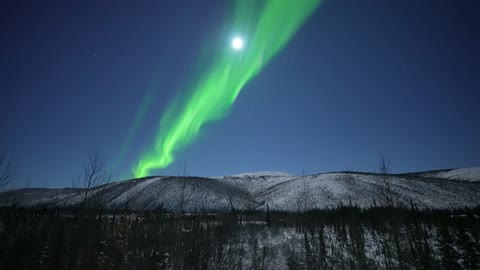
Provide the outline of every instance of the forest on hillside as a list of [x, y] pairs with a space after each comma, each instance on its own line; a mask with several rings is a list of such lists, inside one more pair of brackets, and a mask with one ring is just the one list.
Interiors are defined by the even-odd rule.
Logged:
[[259, 212], [238, 211], [220, 214], [173, 214], [165, 211], [147, 212], [107, 212], [94, 209], [40, 209], [9, 207], [0, 209], [0, 269], [7, 269], [480, 269], [480, 208], [470, 208], [451, 210], [416, 209], [413, 204], [410, 208], [376, 207], [369, 209], [363, 209], [353, 206], [340, 206], [329, 209], [307, 211], [299, 213], [265, 211]]

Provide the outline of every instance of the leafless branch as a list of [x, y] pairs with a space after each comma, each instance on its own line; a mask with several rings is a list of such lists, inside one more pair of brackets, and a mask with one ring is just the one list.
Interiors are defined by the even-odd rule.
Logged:
[[380, 200], [382, 204], [391, 207], [395, 206], [397, 202], [396, 193], [392, 184], [392, 177], [390, 176], [391, 172], [390, 163], [390, 159], [386, 159], [381, 153], [380, 155], [379, 165], [379, 169], [380, 177], [379, 175], [380, 193]]
[[78, 178], [72, 183], [74, 187], [80, 188], [84, 189], [83, 199], [83, 203], [86, 204], [88, 200], [88, 196], [91, 191], [95, 188], [105, 184], [109, 183], [111, 178], [111, 174], [107, 171], [105, 159], [97, 152], [93, 152], [93, 153], [89, 155], [87, 163], [83, 166], [83, 172], [82, 176]]

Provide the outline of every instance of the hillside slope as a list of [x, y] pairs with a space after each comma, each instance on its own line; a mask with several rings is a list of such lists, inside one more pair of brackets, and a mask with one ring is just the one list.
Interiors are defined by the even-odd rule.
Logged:
[[480, 167], [471, 167], [469, 168], [453, 169], [447, 170], [443, 170], [428, 172], [424, 172], [417, 174], [420, 176], [436, 178], [441, 178], [446, 179], [466, 181], [476, 182], [480, 181]]
[[[187, 212], [200, 211], [228, 211], [232, 209], [249, 209], [257, 207], [257, 202], [246, 192], [230, 184], [215, 179], [194, 177], [152, 177], [112, 183], [93, 189], [87, 193], [87, 202], [92, 205], [97, 205], [109, 209], [120, 209], [153, 210], [163, 208], [178, 212], [183, 210]], [[10, 205], [14, 203], [26, 206], [51, 207], [62, 207], [77, 206], [85, 201], [85, 189], [20, 189], [0, 193], [0, 205]]]
[[[64, 189], [20, 189], [0, 192], [0, 206], [17, 205], [41, 207], [68, 207], [81, 205], [85, 200], [90, 204], [109, 209], [121, 209], [152, 210], [164, 208], [177, 212], [184, 211], [189, 212], [198, 211], [215, 212], [236, 209], [265, 209], [267, 204], [272, 209], [294, 211], [315, 208], [325, 208], [341, 204], [346, 205], [350, 204], [366, 207], [381, 204], [380, 195], [382, 188], [379, 174], [354, 172], [328, 173], [305, 176], [297, 176], [285, 173], [273, 172], [261, 172], [208, 178], [194, 177], [151, 177], [111, 183], [94, 189], [87, 192], [83, 189], [68, 188]], [[480, 204], [480, 168], [467, 168], [463, 169], [446, 170], [390, 175], [395, 198], [397, 202], [408, 205], [413, 201], [418, 207], [443, 208], [454, 208], [468, 206], [476, 206]]]
[[[257, 194], [256, 199], [269, 204], [270, 208], [280, 210], [289, 210], [293, 211], [311, 208], [326, 208], [341, 204], [345, 205], [350, 204], [366, 207], [380, 204], [382, 186], [380, 182], [380, 175], [372, 174], [346, 173], [332, 173], [330, 174], [322, 174], [293, 179], [270, 187]], [[408, 206], [411, 201], [420, 207], [441, 208], [454, 208], [468, 206], [477, 206], [480, 202], [480, 183], [464, 182], [444, 179], [408, 176], [395, 176], [391, 176], [392, 189], [397, 202]]]

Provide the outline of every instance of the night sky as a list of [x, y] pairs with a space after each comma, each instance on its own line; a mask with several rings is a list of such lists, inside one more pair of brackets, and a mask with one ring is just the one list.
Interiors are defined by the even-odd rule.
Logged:
[[[296, 174], [346, 170], [376, 171], [380, 152], [391, 158], [392, 172], [401, 172], [475, 166], [480, 164], [480, 1], [385, 1], [329, 0], [319, 7], [288, 44], [242, 91], [226, 118], [203, 126], [199, 139], [176, 154], [176, 163], [154, 174], [176, 175], [179, 165], [186, 159], [188, 175], [211, 176], [256, 171], [284, 171]], [[229, 30], [234, 1], [88, 1], [1, 1], [0, 9], [0, 144], [6, 147], [20, 163], [15, 186], [69, 187], [73, 178], [79, 175], [89, 153], [96, 150], [106, 156], [111, 167], [117, 161], [128, 132], [145, 95], [152, 94], [154, 98], [142, 124], [119, 167], [113, 173], [113, 179], [127, 179], [141, 152], [151, 145], [160, 118], [168, 105], [177, 97], [188, 93], [188, 88], [199, 77], [208, 54], [229, 44], [233, 29]]]

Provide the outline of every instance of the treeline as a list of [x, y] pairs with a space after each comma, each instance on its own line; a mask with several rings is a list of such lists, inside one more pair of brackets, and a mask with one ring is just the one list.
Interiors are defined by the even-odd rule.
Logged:
[[287, 257], [289, 269], [480, 269], [480, 222], [479, 209], [443, 210], [420, 210], [415, 209], [378, 207], [366, 210], [355, 207], [341, 207], [335, 209], [310, 211], [298, 216], [302, 220], [296, 224], [296, 230], [302, 234], [302, 241], [292, 244]]
[[365, 209], [352, 206], [340, 206], [330, 209], [306, 211], [302, 213], [239, 211], [221, 214], [202, 214], [174, 215], [161, 210], [154, 212], [105, 212], [94, 209], [50, 209], [0, 208], [0, 269], [480, 269], [480, 209], [432, 210], [426, 209], [418, 210], [413, 205], [409, 208], [378, 207]]

